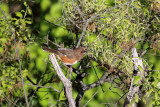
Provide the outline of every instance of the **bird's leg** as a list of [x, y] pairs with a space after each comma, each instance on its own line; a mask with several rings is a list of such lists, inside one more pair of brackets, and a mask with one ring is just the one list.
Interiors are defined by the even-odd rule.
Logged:
[[69, 69], [69, 80], [71, 80], [71, 75], [73, 70], [72, 65], [71, 65]]
[[73, 70], [72, 65], [69, 67], [68, 66], [64, 64], [69, 70], [69, 78], [67, 79], [71, 80], [71, 74]]

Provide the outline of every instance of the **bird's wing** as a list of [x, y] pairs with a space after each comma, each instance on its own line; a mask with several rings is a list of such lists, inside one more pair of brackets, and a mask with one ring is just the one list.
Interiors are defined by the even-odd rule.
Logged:
[[66, 50], [60, 50], [58, 51], [64, 55], [62, 56], [65, 56], [69, 58], [70, 59], [75, 59], [76, 58], [72, 49], [68, 49]]

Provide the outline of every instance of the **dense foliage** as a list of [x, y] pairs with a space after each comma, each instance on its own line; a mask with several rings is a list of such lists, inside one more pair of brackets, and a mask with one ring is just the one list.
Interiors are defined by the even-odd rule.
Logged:
[[[65, 94], [63, 85], [55, 72], [46, 52], [42, 51], [41, 46], [45, 44], [54, 49], [58, 47], [75, 48], [79, 41], [81, 45], [85, 47], [87, 54], [79, 63], [73, 66], [74, 70], [71, 81], [73, 89], [73, 96], [77, 104], [80, 100], [79, 106], [86, 106], [90, 107], [97, 106], [121, 106], [124, 104], [126, 95], [129, 91], [132, 83], [140, 89], [135, 95], [131, 103], [135, 102], [140, 106], [159, 106], [160, 102], [159, 79], [160, 81], [159, 53], [160, 31], [160, 4], [159, 0], [129, 0], [131, 1], [123, 0], [116, 1], [112, 0], [62, 0], [50, 1], [52, 0], [18, 1], [15, 0], [11, 1], [6, 1], [0, 2], [1, 9], [0, 14], [0, 86], [0, 104], [3, 106], [7, 105], [12, 106], [16, 105], [19, 106], [26, 105], [26, 101], [24, 96], [27, 96], [30, 106], [67, 106], [68, 104]], [[134, 70], [135, 72], [134, 64], [132, 60], [132, 48], [137, 48], [138, 55], [143, 61], [143, 69], [140, 65], [137, 72], [142, 72], [143, 76], [135, 75]], [[16, 47], [9, 23], [10, 23], [13, 31], [16, 37], [16, 41], [19, 52], [19, 56], [16, 52]], [[66, 76], [68, 76], [68, 69], [60, 61], [59, 63]], [[20, 62], [22, 66], [22, 76], [21, 78], [18, 55], [20, 58]], [[27, 95], [24, 93], [23, 84], [25, 87]], [[76, 97], [80, 94], [82, 98]], [[22, 78], [24, 78], [24, 83], [22, 83]], [[84, 88], [84, 94], [81, 93]], [[82, 41], [79, 40], [82, 36]], [[85, 90], [84, 87], [88, 87]], [[9, 24], [7, 21], [8, 18]]]

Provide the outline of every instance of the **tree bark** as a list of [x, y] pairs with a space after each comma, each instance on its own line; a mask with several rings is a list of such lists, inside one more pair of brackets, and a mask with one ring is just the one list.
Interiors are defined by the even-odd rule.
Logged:
[[124, 105], [124, 107], [137, 107], [137, 104], [134, 100], [133, 104], [131, 101], [135, 99], [135, 94], [139, 95], [138, 94], [139, 90], [139, 86], [135, 86], [133, 83], [135, 75], [136, 76], [140, 76], [141, 78], [140, 82], [139, 80], [138, 83], [141, 83], [141, 80], [142, 80], [144, 75], [144, 71], [143, 72], [141, 71], [137, 71], [139, 68], [139, 66], [144, 70], [143, 66], [142, 59], [138, 57], [138, 52], [137, 54], [136, 48], [132, 48], [132, 60], [134, 65], [133, 78], [132, 79], [130, 88], [125, 100]]
[[69, 107], [75, 107], [75, 101], [72, 94], [72, 86], [70, 81], [66, 78], [61, 69], [56, 59], [54, 54], [53, 54], [49, 56], [53, 66], [54, 67], [56, 72], [58, 76], [62, 82], [65, 88], [65, 92], [69, 105]]

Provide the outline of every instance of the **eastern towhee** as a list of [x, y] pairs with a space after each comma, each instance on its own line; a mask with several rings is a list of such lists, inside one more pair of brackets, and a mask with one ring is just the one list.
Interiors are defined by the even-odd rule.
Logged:
[[58, 59], [66, 65], [71, 65], [70, 69], [69, 67], [70, 72], [69, 75], [69, 79], [71, 79], [72, 67], [72, 65], [76, 64], [76, 63], [82, 59], [85, 54], [85, 51], [83, 47], [79, 47], [75, 49], [72, 49], [60, 48], [56, 50], [54, 50], [44, 46], [42, 46], [42, 48], [43, 50], [48, 52], [53, 53], [58, 57]]
[[44, 46], [42, 46], [42, 48], [43, 50], [48, 52], [53, 53], [57, 56], [60, 61], [61, 61], [66, 65], [74, 65], [75, 64], [82, 59], [85, 54], [85, 51], [83, 47], [79, 47], [75, 49], [72, 49], [60, 48], [56, 50], [54, 50]]

